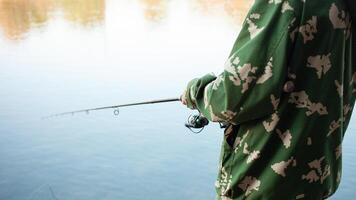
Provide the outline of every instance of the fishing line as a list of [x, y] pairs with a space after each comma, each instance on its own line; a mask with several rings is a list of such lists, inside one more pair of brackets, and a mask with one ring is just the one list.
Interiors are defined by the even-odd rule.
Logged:
[[58, 199], [55, 194], [51, 186], [49, 185], [48, 185], [51, 195], [53, 199], [58, 200]]
[[32, 200], [35, 196], [37, 194], [44, 188], [46, 187], [44, 186], [48, 186], [49, 190], [50, 193], [52, 198], [55, 200], [59, 200], [56, 196], [51, 186], [47, 183], [44, 183], [40, 185], [40, 186], [33, 190], [29, 196], [28, 200]]

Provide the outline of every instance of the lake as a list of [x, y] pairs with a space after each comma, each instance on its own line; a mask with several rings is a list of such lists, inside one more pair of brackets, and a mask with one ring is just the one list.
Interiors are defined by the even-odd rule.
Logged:
[[[120, 109], [120, 116], [114, 116], [112, 110], [108, 110], [42, 120], [41, 117], [58, 112], [156, 99], [178, 97], [183, 91], [188, 81], [209, 72], [220, 73], [251, 3], [245, 0], [48, 0], [0, 0], [0, 200], [58, 200], [125, 199], [134, 200], [151, 199], [188, 200], [215, 199], [214, 183], [217, 175], [218, 161], [222, 132], [217, 124], [211, 124], [200, 134], [193, 134], [183, 126], [189, 115], [196, 112], [187, 109], [179, 103], [172, 103], [126, 108]], [[356, 194], [354, 188], [356, 184], [356, 146], [356, 118], [354, 114], [344, 141], [343, 152], [343, 172], [341, 186], [332, 199], [336, 200], [353, 199]]]

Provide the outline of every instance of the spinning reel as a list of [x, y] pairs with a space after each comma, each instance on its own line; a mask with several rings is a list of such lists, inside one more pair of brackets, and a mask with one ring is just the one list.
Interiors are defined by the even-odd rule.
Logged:
[[196, 134], [197, 134], [203, 131], [204, 127], [208, 125], [209, 123], [208, 119], [203, 116], [200, 114], [198, 115], [191, 115], [189, 116], [185, 125], [189, 130]]
[[[197, 115], [191, 115], [189, 116], [187, 121], [185, 124], [186, 127], [192, 132], [196, 134], [197, 134], [203, 131], [203, 130], [209, 123], [208, 119], [205, 117], [200, 113]], [[225, 128], [230, 125], [228, 122], [219, 122], [220, 128], [224, 129]]]

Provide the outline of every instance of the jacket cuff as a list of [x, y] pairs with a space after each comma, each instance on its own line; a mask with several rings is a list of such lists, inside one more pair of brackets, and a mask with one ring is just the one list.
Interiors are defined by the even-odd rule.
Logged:
[[213, 74], [208, 74], [200, 78], [198, 78], [194, 79], [189, 82], [182, 98], [186, 98], [185, 99], [187, 103], [187, 107], [191, 109], [196, 109], [197, 107], [197, 99], [202, 97], [202, 96], [205, 86], [216, 79], [216, 76]]

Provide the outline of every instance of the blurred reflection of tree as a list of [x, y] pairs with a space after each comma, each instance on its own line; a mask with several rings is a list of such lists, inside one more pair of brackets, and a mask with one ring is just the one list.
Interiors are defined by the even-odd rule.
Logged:
[[230, 1], [225, 1], [225, 10], [229, 15], [237, 20], [238, 20], [239, 23], [243, 23], [242, 22], [246, 16], [249, 10], [252, 5], [253, 1], [251, 0], [228, 0]]
[[[237, 24], [241, 24], [245, 17], [253, 2], [253, 0], [189, 0], [190, 4], [191, 2], [195, 8], [209, 15], [215, 14], [221, 16], [221, 11], [223, 11], [226, 15], [234, 20]], [[172, 1], [169, 0], [140, 0], [144, 7], [145, 18], [150, 21], [159, 22], [167, 16], [168, 3]]]
[[[26, 33], [33, 27], [39, 27], [47, 23], [50, 18], [53, 11], [58, 10], [62, 11], [65, 19], [67, 20], [83, 26], [89, 26], [99, 24], [105, 20], [105, 4], [106, 0], [0, 0], [0, 28], [2, 28], [4, 35], [11, 40], [15, 40], [23, 38]], [[253, 0], [188, 0], [188, 2], [193, 4], [195, 8], [204, 12], [210, 15], [213, 13], [219, 15], [224, 13], [233, 18], [234, 23], [240, 24], [244, 18]], [[144, 6], [144, 15], [147, 20], [155, 22], [159, 22], [167, 16], [169, 4], [173, 0], [136, 0]]]
[[146, 19], [150, 21], [157, 22], [165, 18], [167, 14], [168, 2], [167, 0], [140, 0], [140, 1], [144, 6], [144, 15]]
[[20, 38], [25, 33], [33, 26], [39, 26], [43, 24], [48, 20], [49, 16], [49, 12], [52, 8], [52, 3], [48, 0], [38, 0], [34, 1], [24, 0], [0, 0], [0, 25], [3, 30], [4, 34], [7, 38], [15, 40]]
[[20, 39], [33, 27], [39, 27], [46, 23], [51, 17], [51, 13], [55, 10], [59, 9], [62, 10], [64, 15], [67, 20], [85, 26], [97, 24], [103, 21], [105, 17], [105, 0], [0, 0], [0, 26], [2, 29], [5, 36], [6, 37], [11, 40], [16, 40]]
[[233, 19], [236, 24], [241, 24], [250, 8], [252, 6], [253, 0], [194, 0], [193, 2], [198, 9], [210, 15], [213, 13], [219, 15], [221, 15], [221, 10], [223, 10], [227, 15]]
[[105, 17], [105, 0], [56, 0], [58, 7], [62, 8], [65, 18], [69, 21], [81, 24], [86, 26], [88, 25], [92, 25], [104, 21]]
[[[205, 13], [211, 15], [213, 11], [218, 15], [222, 14], [218, 8], [222, 8], [223, 12], [233, 19], [237, 24], [241, 24], [245, 17], [249, 9], [253, 2], [253, 0], [189, 0], [189, 2], [193, 4], [195, 8]], [[138, 0], [143, 4], [145, 9], [144, 12], [145, 18], [150, 21], [154, 21], [156, 22], [161, 20], [167, 16], [168, 4], [171, 0]]]

